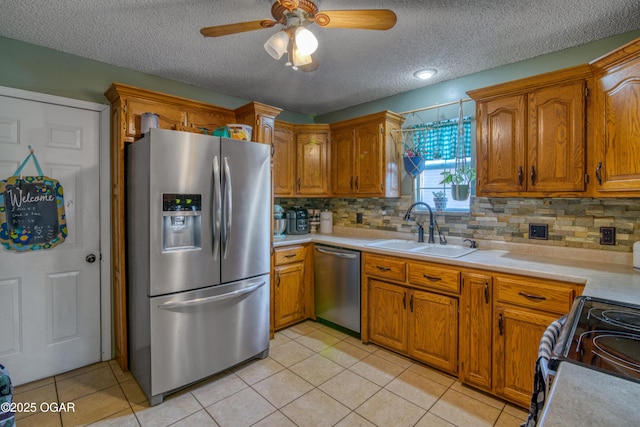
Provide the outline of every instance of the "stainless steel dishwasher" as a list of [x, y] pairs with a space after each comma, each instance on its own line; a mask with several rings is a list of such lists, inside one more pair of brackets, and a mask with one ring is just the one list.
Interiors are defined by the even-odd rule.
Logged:
[[316, 244], [314, 249], [315, 297], [315, 307], [316, 317], [360, 334], [361, 299], [360, 285], [360, 252], [341, 248]]

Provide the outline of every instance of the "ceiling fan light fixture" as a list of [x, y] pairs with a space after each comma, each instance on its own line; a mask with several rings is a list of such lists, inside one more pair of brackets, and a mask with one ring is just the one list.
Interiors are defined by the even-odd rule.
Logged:
[[274, 59], [279, 60], [287, 50], [289, 42], [289, 34], [285, 30], [281, 30], [276, 33], [270, 37], [264, 45], [265, 50], [270, 54]]
[[414, 74], [415, 77], [422, 80], [426, 80], [431, 78], [437, 74], [437, 70], [433, 69], [423, 69], [416, 71]]
[[314, 34], [309, 30], [303, 26], [298, 26], [295, 31], [295, 43], [300, 54], [305, 55], [311, 55], [317, 50], [318, 46], [318, 41]]
[[295, 43], [292, 50], [292, 61], [293, 69], [296, 70], [300, 67], [306, 65], [311, 64], [313, 60], [310, 54], [303, 54]]

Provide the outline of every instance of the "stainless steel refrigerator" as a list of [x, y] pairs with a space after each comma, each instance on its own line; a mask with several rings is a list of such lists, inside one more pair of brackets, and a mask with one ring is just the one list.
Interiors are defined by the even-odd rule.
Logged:
[[126, 212], [128, 321], [130, 368], [152, 405], [162, 402], [164, 395], [250, 359], [268, 356], [269, 339], [270, 193], [270, 147], [264, 144], [168, 130], [152, 129], [141, 139], [127, 148], [127, 201]]

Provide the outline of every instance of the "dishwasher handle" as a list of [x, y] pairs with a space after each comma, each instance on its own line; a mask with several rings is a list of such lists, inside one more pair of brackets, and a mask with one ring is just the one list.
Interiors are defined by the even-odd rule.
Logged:
[[342, 258], [355, 259], [357, 258], [357, 254], [349, 253], [336, 252], [328, 250], [315, 247], [315, 250], [322, 253], [336, 256]]

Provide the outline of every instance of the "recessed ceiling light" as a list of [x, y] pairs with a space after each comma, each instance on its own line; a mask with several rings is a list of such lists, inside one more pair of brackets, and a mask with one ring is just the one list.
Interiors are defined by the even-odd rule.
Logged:
[[414, 75], [416, 78], [425, 80], [430, 78], [434, 76], [437, 72], [437, 70], [433, 69], [423, 69], [415, 72]]

